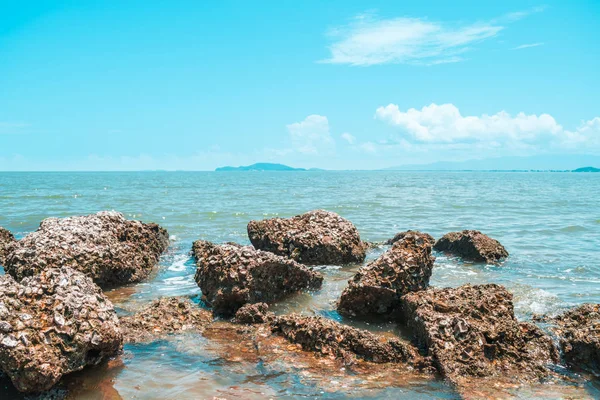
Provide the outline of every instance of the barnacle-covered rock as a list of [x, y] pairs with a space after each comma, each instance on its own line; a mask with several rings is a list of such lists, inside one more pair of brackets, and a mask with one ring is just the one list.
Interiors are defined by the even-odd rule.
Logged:
[[182, 297], [164, 297], [154, 301], [149, 305], [135, 314], [120, 318], [121, 327], [125, 341], [134, 343], [143, 342], [149, 342], [165, 336], [166, 335], [192, 331], [199, 332], [213, 320], [212, 315], [209, 311], [202, 309], [188, 298]]
[[492, 284], [471, 286], [467, 285], [456, 288], [437, 289], [431, 288], [424, 291], [405, 294], [402, 299], [403, 322], [413, 330], [417, 343], [425, 349], [442, 375], [452, 383], [460, 386], [473, 377], [514, 377], [518, 382], [538, 380], [548, 376], [550, 372], [546, 365], [558, 361], [558, 353], [551, 339], [536, 326], [530, 323], [519, 323], [514, 315], [512, 296], [503, 286]]
[[9, 250], [9, 246], [16, 242], [16, 240], [14, 236], [11, 232], [4, 228], [0, 227], [0, 265], [3, 265]]
[[169, 243], [167, 231], [153, 223], [146, 224], [139, 221], [126, 220], [120, 212], [100, 212], [92, 215], [63, 218], [49, 218], [42, 221], [38, 230], [28, 235], [13, 245], [4, 265], [6, 272], [18, 280], [38, 273], [48, 268], [60, 268], [69, 267], [87, 274], [100, 286], [105, 287], [141, 281], [148, 276], [157, 262], [161, 253], [165, 251]]
[[335, 213], [322, 210], [315, 210], [288, 219], [276, 218], [257, 221], [250, 221], [247, 228], [250, 240], [255, 248], [291, 258], [301, 263], [308, 265], [344, 264], [362, 262], [366, 254], [366, 249], [362, 242], [358, 231], [352, 223]]
[[47, 269], [32, 277], [25, 278], [19, 284], [9, 275], [0, 276], [0, 370], [8, 376], [19, 391], [31, 393], [45, 391], [57, 383], [63, 375], [82, 369], [86, 366], [96, 364], [120, 351], [122, 344], [122, 337], [117, 316], [111, 303], [89, 277], [70, 268], [66, 267], [61, 269]]
[[197, 267], [195, 278], [207, 303], [211, 305], [215, 314], [219, 315], [232, 316], [243, 304], [264, 302], [270, 303], [303, 289], [316, 289], [321, 287], [323, 279], [321, 274], [288, 258], [279, 256], [269, 252], [257, 250], [250, 246], [243, 246], [232, 244], [216, 245], [206, 241], [199, 240], [194, 242], [192, 251], [196, 261]]
[[431, 235], [427, 233], [423, 233], [418, 231], [408, 230], [409, 231], [405, 231], [397, 233], [394, 237], [384, 242], [384, 244], [388, 245], [392, 245], [397, 242], [403, 239], [408, 235], [417, 235], [422, 238], [426, 241], [432, 246], [435, 244], [435, 239]]
[[266, 323], [272, 321], [275, 317], [274, 313], [268, 311], [269, 307], [267, 303], [254, 303], [250, 304], [246, 304], [237, 310], [234, 320], [238, 323], [245, 324], [255, 324]]
[[398, 310], [401, 296], [409, 292], [423, 290], [428, 286], [435, 258], [431, 254], [431, 242], [426, 234], [422, 234], [418, 232], [411, 232], [404, 235], [402, 239], [396, 242], [390, 249], [377, 259], [361, 268], [349, 282], [348, 286], [343, 292], [338, 303], [337, 309], [341, 314], [349, 316], [388, 315]]
[[445, 235], [434, 244], [434, 249], [438, 251], [450, 253], [461, 257], [466, 260], [478, 262], [495, 263], [509, 256], [507, 251], [497, 240], [493, 239], [479, 231], [473, 230], [464, 230], [459, 232], [451, 232]]

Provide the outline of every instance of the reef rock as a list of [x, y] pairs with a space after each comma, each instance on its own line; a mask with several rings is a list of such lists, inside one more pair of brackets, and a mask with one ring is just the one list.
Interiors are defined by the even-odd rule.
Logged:
[[216, 245], [206, 241], [198, 240], [193, 245], [193, 254], [196, 260], [197, 268], [195, 279], [202, 291], [203, 297], [213, 308], [213, 312], [218, 315], [232, 316], [243, 304], [264, 302], [270, 303], [303, 289], [312, 289], [321, 288], [323, 276], [309, 268], [290, 259], [268, 252], [256, 250], [250, 246], [243, 246], [232, 244]]
[[564, 359], [569, 366], [590, 371], [594, 373], [600, 373], [600, 304], [584, 304], [557, 317], [553, 321], [558, 327], [554, 330], [560, 338], [560, 344]]
[[423, 233], [418, 231], [409, 230], [407, 231], [397, 233], [394, 237], [384, 242], [385, 245], [392, 245], [397, 242], [403, 239], [408, 235], [417, 235], [422, 238], [426, 241], [432, 246], [435, 244], [435, 239], [431, 235], [427, 233]]
[[8, 247], [17, 241], [11, 232], [1, 227], [0, 228], [0, 265], [3, 265], [9, 250]]
[[460, 386], [473, 377], [514, 377], [518, 382], [538, 380], [549, 375], [547, 365], [558, 360], [558, 353], [551, 339], [536, 326], [530, 323], [519, 323], [514, 315], [512, 296], [504, 287], [493, 284], [471, 286], [467, 285], [456, 288], [437, 289], [433, 288], [424, 291], [406, 294], [402, 299], [403, 320], [414, 332], [416, 341], [432, 358], [440, 373], [453, 384]]
[[417, 232], [409, 232], [386, 252], [376, 260], [360, 268], [341, 295], [337, 308], [340, 313], [347, 316], [388, 315], [399, 309], [400, 297], [409, 292], [423, 290], [428, 286], [435, 258], [431, 254], [431, 242], [428, 235]]
[[167, 298], [161, 298], [154, 301], [148, 306], [135, 314], [120, 318], [121, 327], [125, 341], [135, 343], [152, 341], [169, 334], [179, 333], [193, 331], [199, 332], [213, 320], [212, 315], [209, 311], [202, 309], [187, 298], [183, 297], [171, 297]]
[[352, 223], [335, 213], [322, 210], [315, 210], [288, 219], [276, 218], [259, 221], [251, 221], [248, 225], [248, 234], [251, 242], [255, 248], [291, 258], [306, 265], [317, 265], [358, 263], [364, 260], [366, 253], [358, 231]]
[[269, 306], [265, 303], [255, 303], [251, 304], [246, 304], [237, 310], [235, 317], [235, 322], [245, 324], [256, 324], [267, 323], [273, 320], [275, 317], [274, 313], [268, 311]]
[[509, 255], [506, 249], [498, 241], [487, 236], [479, 231], [473, 230], [464, 230], [460, 232], [452, 232], [445, 235], [436, 242], [434, 246], [434, 250], [450, 253], [461, 257], [466, 260], [478, 262], [495, 263], [505, 258]]
[[61, 269], [47, 269], [32, 277], [25, 278], [19, 284], [9, 275], [0, 276], [0, 370], [8, 376], [19, 391], [26, 392], [41, 392], [49, 389], [58, 382], [63, 375], [82, 369], [86, 366], [96, 364], [120, 351], [122, 344], [122, 337], [117, 316], [111, 303], [89, 277], [70, 268], [66, 267]]
[[13, 245], [5, 263], [5, 271], [18, 280], [33, 275], [49, 268], [69, 267], [87, 274], [100, 286], [107, 287], [141, 281], [149, 275], [162, 253], [168, 246], [168, 233], [158, 225], [152, 223], [146, 224], [139, 221], [126, 220], [120, 212], [101, 212], [93, 215], [64, 218], [50, 218], [43, 220], [38, 229]]

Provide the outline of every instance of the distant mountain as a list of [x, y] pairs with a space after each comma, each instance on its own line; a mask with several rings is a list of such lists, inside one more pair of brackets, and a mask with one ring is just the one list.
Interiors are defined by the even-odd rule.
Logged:
[[572, 171], [575, 172], [600, 172], [600, 168], [590, 167], [581, 167], [583, 168], [578, 168]]
[[571, 171], [582, 165], [600, 165], [600, 156], [594, 155], [536, 155], [538, 156], [523, 157], [511, 156], [486, 159], [460, 161], [445, 161], [426, 164], [410, 164], [387, 168], [389, 170], [425, 170], [434, 171], [453, 170], [457, 171], [464, 170], [499, 171], [497, 170], [510, 171], [534, 171], [538, 170], [551, 171]]
[[[307, 171], [303, 168], [294, 168], [283, 164], [269, 163], [256, 163], [248, 166], [241, 166], [237, 167], [227, 166], [218, 168], [214, 171], [222, 172], [229, 171]], [[315, 169], [309, 169], [312, 170], [317, 170]]]

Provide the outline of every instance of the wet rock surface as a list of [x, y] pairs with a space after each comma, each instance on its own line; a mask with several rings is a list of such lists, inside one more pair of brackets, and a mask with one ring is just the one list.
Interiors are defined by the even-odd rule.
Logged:
[[438, 251], [450, 253], [461, 257], [466, 260], [478, 262], [495, 263], [500, 261], [509, 255], [507, 251], [497, 240], [493, 239], [479, 231], [473, 230], [465, 230], [458, 232], [451, 232], [445, 235], [434, 244], [434, 249]]
[[238, 310], [235, 315], [234, 322], [245, 324], [257, 324], [271, 322], [275, 317], [274, 313], [268, 311], [269, 307], [267, 303], [256, 303], [252, 304], [246, 304], [239, 309]]
[[315, 210], [288, 219], [276, 218], [249, 222], [247, 229], [250, 240], [255, 248], [291, 258], [303, 264], [310, 265], [344, 264], [362, 262], [366, 256], [365, 247], [361, 241], [359, 232], [352, 223], [335, 213], [322, 210]]
[[189, 298], [181, 297], [169, 297], [155, 300], [151, 304], [135, 314], [123, 317], [120, 320], [123, 337], [126, 342], [134, 343], [149, 342], [158, 339], [167, 335], [186, 332], [199, 332], [206, 326], [212, 322], [213, 318], [210, 312], [201, 308], [192, 302]]
[[558, 353], [551, 339], [536, 326], [530, 323], [519, 323], [514, 315], [512, 296], [504, 287], [493, 284], [472, 286], [467, 285], [457, 288], [431, 289], [406, 295], [402, 298], [403, 320], [413, 331], [417, 342], [432, 359], [441, 374], [452, 383], [458, 386], [467, 383], [472, 377], [513, 377], [518, 382], [538, 380], [549, 376], [550, 372], [546, 365], [557, 361]]
[[122, 337], [117, 316], [112, 305], [90, 278], [79, 272], [69, 268], [48, 269], [37, 275], [23, 279], [20, 284], [9, 275], [0, 276], [0, 370], [7, 375], [18, 390], [24, 392], [40, 392], [50, 389], [64, 375], [98, 363], [119, 352], [122, 345]]
[[100, 286], [107, 287], [141, 281], [149, 275], [162, 253], [168, 248], [169, 241], [167, 232], [157, 224], [146, 224], [139, 221], [126, 220], [120, 212], [100, 212], [92, 215], [64, 218], [49, 218], [43, 221], [37, 231], [28, 235], [13, 246], [5, 261], [5, 270], [17, 280], [33, 275], [48, 268], [59, 267], [69, 267], [87, 274]]
[[8, 253], [8, 246], [16, 242], [14, 235], [9, 231], [1, 227], [0, 228], [0, 265], [4, 265], [6, 257]]
[[419, 231], [408, 230], [408, 231], [401, 232], [397, 233], [394, 237], [384, 242], [385, 245], [392, 245], [397, 242], [405, 238], [406, 236], [411, 235], [417, 235], [422, 238], [426, 241], [432, 246], [435, 244], [435, 239], [431, 235], [427, 233], [423, 233]]
[[195, 279], [202, 291], [203, 297], [217, 315], [233, 316], [240, 307], [247, 303], [274, 302], [303, 289], [316, 289], [321, 287], [323, 279], [322, 275], [305, 266], [285, 257], [278, 256], [273, 253], [257, 250], [249, 246], [243, 246], [232, 244], [216, 245], [206, 241], [199, 240], [194, 242], [192, 251], [196, 262], [197, 268]]
[[549, 321], [556, 325], [555, 332], [560, 338], [560, 345], [565, 362], [570, 366], [580, 370], [587, 370], [594, 373], [600, 373], [600, 304], [585, 304], [568, 311]]
[[399, 309], [401, 296], [409, 292], [423, 290], [428, 286], [432, 271], [435, 258], [431, 254], [431, 242], [429, 235], [416, 232], [408, 232], [386, 252], [376, 260], [360, 268], [340, 297], [337, 309], [342, 315], [351, 316], [386, 315], [392, 314]]

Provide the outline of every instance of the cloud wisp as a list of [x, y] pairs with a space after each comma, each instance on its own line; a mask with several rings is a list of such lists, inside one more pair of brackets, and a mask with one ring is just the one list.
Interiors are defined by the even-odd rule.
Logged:
[[543, 42], [539, 42], [537, 43], [523, 44], [515, 47], [510, 50], [518, 50], [535, 47], [542, 46], [545, 44]]

